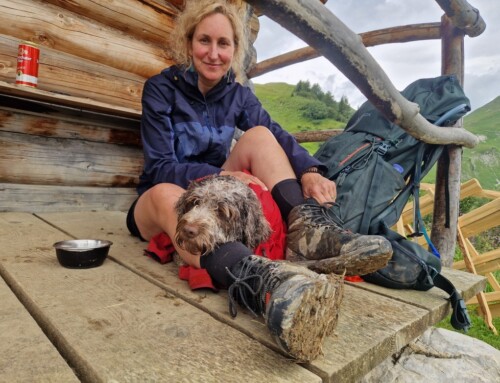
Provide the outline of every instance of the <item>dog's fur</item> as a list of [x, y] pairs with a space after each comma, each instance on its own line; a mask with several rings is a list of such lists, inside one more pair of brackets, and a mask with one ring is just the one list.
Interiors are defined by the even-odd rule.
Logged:
[[231, 176], [220, 176], [216, 175], [206, 177], [197, 181], [192, 181], [186, 191], [177, 202], [176, 209], [178, 216], [178, 223], [176, 231], [175, 240], [181, 248], [193, 254], [205, 254], [211, 252], [220, 244], [237, 241], [241, 242], [249, 248], [253, 249], [268, 238], [271, 232], [270, 226], [264, 215], [260, 202], [252, 189], [241, 181]]

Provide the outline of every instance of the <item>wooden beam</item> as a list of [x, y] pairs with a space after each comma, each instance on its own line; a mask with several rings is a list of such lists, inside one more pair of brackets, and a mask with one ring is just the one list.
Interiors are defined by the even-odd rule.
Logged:
[[0, 182], [8, 183], [70, 186], [130, 187], [136, 186], [143, 167], [143, 154], [139, 148], [117, 145], [59, 138], [48, 138], [0, 131], [0, 167], [3, 171], [0, 175]]
[[344, 130], [340, 129], [334, 129], [330, 130], [311, 131], [303, 132], [296, 132], [292, 134], [296, 139], [299, 143], [314, 142], [323, 142], [327, 140], [331, 137], [339, 134]]
[[161, 46], [165, 46], [167, 37], [173, 31], [175, 18], [180, 11], [167, 1], [162, 2], [163, 6], [158, 10], [158, 4], [147, 5], [144, 1], [130, 0], [125, 0], [115, 1], [111, 3], [107, 1], [83, 0], [47, 0], [45, 2], [58, 6], [63, 10], [69, 11], [123, 32], [138, 39], [152, 42]]
[[43, 102], [56, 104], [83, 110], [87, 110], [120, 116], [134, 118], [140, 118], [141, 114], [141, 110], [132, 109], [84, 98], [65, 95], [24, 86], [20, 86], [0, 81], [0, 94], [4, 94]]
[[43, 48], [47, 47], [118, 69], [145, 77], [149, 77], [158, 73], [173, 62], [166, 47], [159, 47], [158, 45], [139, 40], [120, 31], [69, 11], [39, 0], [0, 0], [0, 34], [9, 35], [20, 40], [28, 40], [39, 44], [43, 55]]
[[[450, 145], [445, 148], [445, 152], [438, 161], [436, 175], [436, 183], [434, 209], [431, 238], [433, 243], [440, 252], [442, 264], [449, 267], [453, 264], [457, 235], [457, 224], [458, 220], [461, 182], [461, 170], [462, 148], [455, 145]], [[463, 31], [453, 26], [449, 18], [442, 16], [442, 74], [454, 74], [462, 85], [464, 77], [464, 35]], [[463, 122], [461, 118], [455, 125], [455, 129], [462, 129]]]
[[64, 186], [36, 185], [5, 183], [0, 183], [0, 189], [3, 191], [0, 194], [0, 212], [22, 212], [37, 213], [60, 212], [89, 211], [99, 211], [106, 210], [127, 211], [132, 203], [138, 197], [135, 188], [107, 187]]
[[486, 27], [485, 21], [481, 17], [479, 10], [473, 7], [465, 0], [436, 0], [436, 1], [451, 21], [452, 25], [462, 30], [466, 34], [471, 37], [475, 37], [483, 33]]
[[326, 7], [319, 2], [311, 0], [247, 0], [250, 4], [258, 6], [266, 15], [299, 37], [319, 52], [336, 66], [376, 107], [387, 119], [396, 124], [416, 138], [428, 143], [439, 144], [456, 144], [468, 147], [473, 147], [477, 145], [479, 138], [464, 129], [454, 128], [443, 129], [428, 122], [419, 112], [418, 105], [405, 99], [391, 82], [387, 75], [370, 54], [362, 43], [360, 37], [352, 31], [330, 12]]
[[[141, 109], [141, 96], [145, 78], [141, 76], [104, 65], [43, 46], [40, 59], [38, 89], [68, 96], [79, 97], [91, 103], [95, 101], [117, 106], [139, 110]], [[10, 36], [0, 35], [0, 80], [10, 84], [15, 83], [19, 39]]]
[[[427, 23], [423, 24], [418, 24], [382, 29], [359, 34], [365, 47], [375, 46], [385, 44], [427, 40], [440, 38], [440, 23]], [[322, 56], [313, 47], [305, 47], [268, 59], [256, 64], [247, 75], [250, 78], [257, 77], [271, 71], [301, 62], [316, 58]]]

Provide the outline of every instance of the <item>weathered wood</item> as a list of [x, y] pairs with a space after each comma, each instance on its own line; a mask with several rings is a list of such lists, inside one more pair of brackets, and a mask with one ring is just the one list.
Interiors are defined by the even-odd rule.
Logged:
[[319, 2], [307, 0], [247, 0], [250, 4], [258, 6], [265, 14], [302, 39], [335, 65], [348, 78], [356, 85], [359, 89], [377, 108], [384, 116], [401, 127], [411, 135], [425, 142], [437, 144], [446, 144], [453, 143], [473, 148], [478, 142], [478, 138], [468, 131], [458, 128], [442, 129], [431, 124], [419, 113], [418, 105], [410, 102], [404, 98], [391, 82], [389, 78], [363, 45], [359, 36], [353, 32], [323, 6]]
[[301, 132], [294, 132], [293, 135], [299, 143], [314, 142], [323, 142], [327, 140], [333, 136], [340, 134], [343, 130], [339, 129], [332, 129], [330, 130], [313, 131]]
[[141, 150], [120, 145], [112, 145], [76, 140], [56, 139], [4, 132], [0, 132], [0, 145], [3, 149], [0, 153], [0, 182], [26, 184], [77, 186], [130, 187], [136, 185], [143, 165], [143, 156]]
[[138, 148], [142, 147], [141, 139], [139, 129], [139, 121], [133, 120], [127, 120], [116, 118], [113, 120], [108, 119], [107, 123], [104, 117], [99, 123], [86, 118], [82, 115], [76, 117], [66, 116], [60, 113], [52, 115], [46, 112], [36, 113], [0, 107], [0, 132], [20, 133], [34, 136], [80, 140], [102, 143], [125, 145]]
[[481, 34], [485, 30], [486, 26], [485, 22], [479, 14], [479, 10], [473, 7], [465, 0], [435, 0], [445, 12], [448, 17], [451, 21], [453, 25], [462, 30], [470, 37], [475, 37]]
[[[365, 47], [375, 46], [385, 44], [427, 40], [440, 38], [440, 23], [425, 23], [421, 24], [410, 25], [388, 28], [362, 33], [359, 34]], [[322, 56], [313, 47], [305, 47], [262, 61], [256, 64], [247, 75], [250, 78], [257, 77], [271, 71], [301, 62]]]
[[[324, 378], [324, 381], [339, 382], [349, 382], [356, 381], [378, 363], [399, 349], [422, 332], [429, 326], [442, 319], [446, 313], [449, 306], [443, 295], [435, 289], [430, 292], [407, 291], [414, 295], [405, 301], [398, 296], [385, 298], [378, 293], [371, 293], [357, 284], [352, 284], [346, 287], [338, 325], [335, 335], [327, 339], [324, 346], [324, 355], [305, 367]], [[172, 264], [161, 265], [154, 261], [141, 255], [146, 243], [140, 242], [129, 235], [125, 226], [125, 213], [114, 212], [64, 213], [40, 214], [41, 218], [75, 237], [96, 237], [106, 233], [106, 238], [114, 241], [111, 258], [173, 294], [178, 296], [223, 322], [249, 335], [271, 348], [276, 348], [264, 325], [242, 311], [234, 321], [228, 314], [226, 298], [224, 290], [216, 294], [186, 290], [186, 282], [179, 280], [176, 267]], [[446, 275], [457, 284], [457, 288], [466, 290], [468, 293], [484, 286], [484, 278], [475, 276], [470, 279], [470, 274], [460, 272], [457, 277], [453, 275]]]
[[[428, 326], [434, 325], [447, 316], [451, 311], [451, 307], [448, 299], [449, 295], [442, 290], [435, 287], [426, 292], [411, 290], [403, 290], [391, 289], [364, 282], [356, 284], [358, 287], [370, 291], [392, 298], [401, 302], [404, 302], [429, 311], [429, 318]], [[442, 274], [452, 282], [456, 288], [461, 294], [464, 300], [467, 301], [478, 293], [483, 291], [486, 286], [486, 278], [466, 272], [455, 270], [448, 268], [443, 268]]]
[[137, 196], [136, 188], [106, 187], [64, 186], [34, 185], [7, 183], [0, 183], [0, 212], [23, 212], [36, 213], [59, 212], [88, 211], [127, 211]]
[[158, 1], [153, 7], [142, 1], [132, 0], [109, 1], [89, 0], [46, 0], [46, 2], [98, 22], [109, 27], [119, 30], [138, 39], [152, 42], [160, 46], [166, 45], [167, 38], [175, 26], [174, 19], [180, 11], [169, 2], [165, 1], [161, 2], [161, 12], [158, 8]]
[[166, 48], [135, 39], [115, 29], [83, 17], [61, 8], [38, 0], [0, 0], [0, 33], [24, 40], [28, 40], [40, 44], [41, 50], [46, 46], [56, 50], [74, 55], [128, 72], [134, 73], [144, 77], [150, 77], [172, 63]]
[[473, 236], [500, 225], [500, 199], [496, 199], [459, 217], [458, 222], [463, 234], [467, 238]]
[[142, 0], [140, 1], [152, 7], [161, 12], [167, 12], [169, 11], [171, 6], [173, 6], [179, 10], [183, 10], [185, 6], [185, 0]]
[[[49, 382], [60, 383], [81, 382], [51, 343], [25, 308], [18, 300], [1, 277], [0, 280], [0, 368], [1, 374], [0, 381], [5, 382]], [[0, 264], [0, 275], [6, 272]]]
[[[440, 253], [442, 264], [448, 267], [452, 266], [455, 253], [457, 234], [457, 224], [459, 213], [459, 207], [461, 180], [461, 171], [462, 147], [451, 145], [445, 148], [445, 152], [437, 162], [434, 212], [432, 226], [431, 240]], [[445, 15], [442, 19], [442, 74], [455, 74], [460, 83], [463, 84], [464, 78], [464, 32], [453, 26], [449, 18]], [[462, 118], [455, 125], [457, 129], [461, 129], [463, 125]]]
[[[118, 106], [140, 110], [142, 90], [145, 78], [88, 60], [75, 56], [63, 53], [47, 47], [42, 47], [42, 53], [40, 59], [38, 89], [54, 92], [63, 95], [67, 95], [110, 104]], [[19, 39], [10, 36], [0, 35], [0, 80], [11, 84], [15, 84], [16, 74], [17, 56]]]
[[0, 94], [10, 95], [24, 99], [41, 101], [50, 104], [60, 105], [83, 110], [99, 112], [119, 116], [133, 118], [140, 118], [141, 114], [140, 110], [129, 108], [97, 101], [90, 99], [59, 94], [30, 87], [16, 85], [0, 81]]
[[[220, 381], [321, 382], [320, 378], [238, 331], [221, 323], [214, 318], [109, 259], [101, 267], [84, 270], [66, 269], [58, 265], [52, 243], [68, 236], [31, 215], [13, 213], [0, 216], [0, 236], [3, 251], [0, 255], [0, 263], [9, 284], [68, 362], [84, 382], [135, 381]], [[119, 257], [117, 249], [112, 246], [111, 253]]]

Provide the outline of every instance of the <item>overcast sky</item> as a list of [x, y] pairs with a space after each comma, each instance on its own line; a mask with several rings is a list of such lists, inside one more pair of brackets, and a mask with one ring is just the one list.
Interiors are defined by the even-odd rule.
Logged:
[[[465, 36], [465, 90], [471, 101], [473, 111], [500, 95], [500, 0], [468, 0], [470, 4], [478, 9], [486, 24], [486, 30], [479, 36], [472, 38]], [[435, 0], [328, 0], [325, 6], [356, 33], [403, 25], [431, 22], [439, 22], [444, 13]], [[441, 72], [441, 45], [439, 39], [416, 42], [384, 45], [367, 48], [397, 88], [401, 90], [416, 79], [439, 76]], [[252, 80], [256, 83], [283, 82], [294, 84], [301, 80], [308, 80], [312, 83], [317, 83], [326, 91], [330, 91], [338, 101], [342, 95], [347, 96], [351, 105], [356, 108], [366, 99], [348, 79], [330, 62], [322, 57], [270, 72]], [[259, 35], [255, 43], [257, 62], [306, 46], [304, 42], [268, 18], [261, 15]]]

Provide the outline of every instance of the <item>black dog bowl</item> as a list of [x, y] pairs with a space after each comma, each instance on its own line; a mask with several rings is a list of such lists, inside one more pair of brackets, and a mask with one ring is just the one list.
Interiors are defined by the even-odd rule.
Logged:
[[67, 240], [58, 242], [53, 245], [56, 250], [57, 259], [62, 266], [69, 268], [90, 268], [102, 265], [108, 254], [112, 242], [106, 240], [84, 239], [80, 239], [76, 240]]

